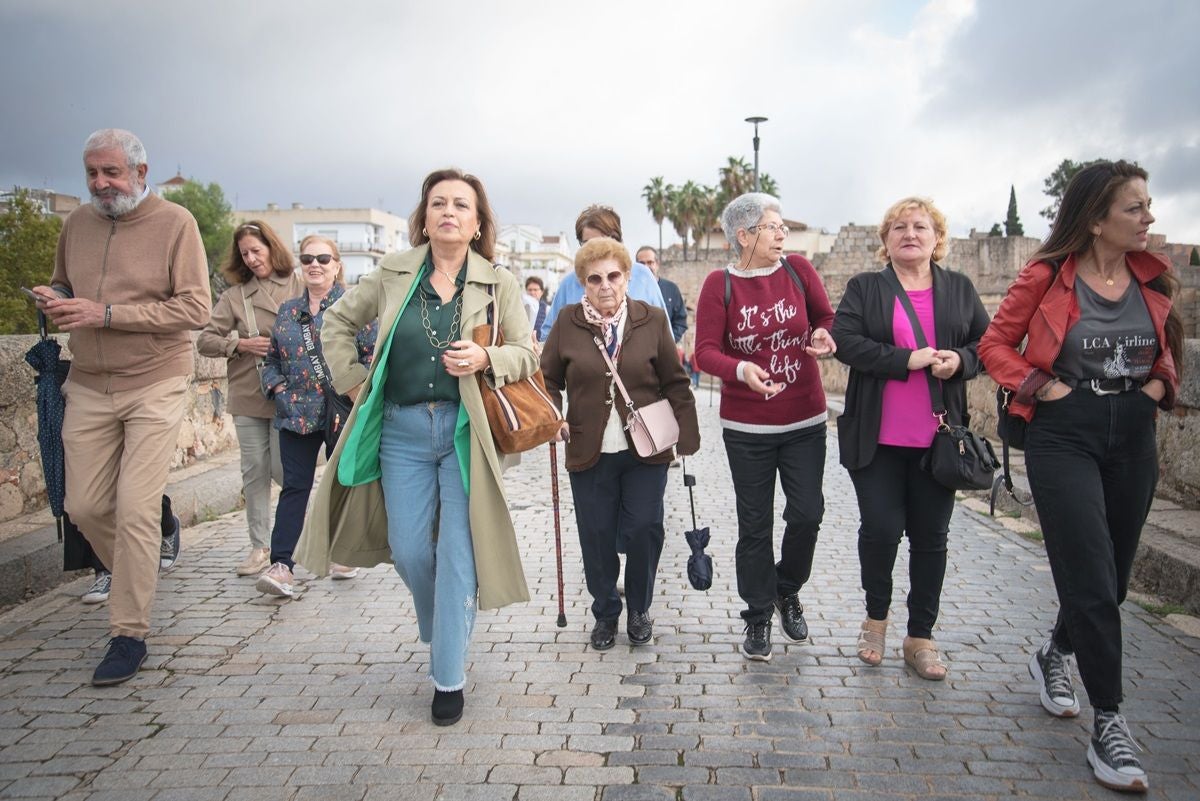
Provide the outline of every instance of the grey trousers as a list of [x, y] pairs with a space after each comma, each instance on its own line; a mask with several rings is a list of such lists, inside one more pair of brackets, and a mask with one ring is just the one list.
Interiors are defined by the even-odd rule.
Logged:
[[269, 548], [271, 540], [271, 480], [282, 485], [282, 468], [280, 458], [278, 431], [272, 426], [273, 420], [239, 415], [233, 417], [239, 443], [246, 514], [250, 542], [253, 548]]

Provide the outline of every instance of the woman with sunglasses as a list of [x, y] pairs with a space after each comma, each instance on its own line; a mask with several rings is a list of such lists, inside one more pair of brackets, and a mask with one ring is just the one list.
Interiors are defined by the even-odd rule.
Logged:
[[260, 376], [270, 344], [270, 335], [280, 304], [301, 294], [305, 282], [295, 270], [290, 250], [267, 223], [255, 219], [237, 227], [222, 274], [230, 286], [216, 303], [209, 323], [198, 336], [197, 349], [204, 356], [227, 359], [228, 411], [233, 417], [239, 445], [250, 550], [236, 570], [237, 576], [258, 576], [270, 563], [271, 482], [282, 483], [278, 433], [273, 426], [275, 406], [265, 395]]
[[649, 614], [658, 564], [664, 542], [663, 503], [668, 467], [674, 456], [671, 450], [647, 458], [637, 455], [623, 426], [629, 413], [608, 366], [613, 362], [627, 393], [637, 407], [667, 398], [680, 428], [679, 455], [691, 455], [700, 447], [697, 417], [689, 380], [680, 363], [665, 311], [626, 296], [632, 261], [626, 248], [614, 239], [599, 237], [589, 239], [575, 255], [575, 272], [585, 292], [580, 303], [564, 307], [550, 331], [540, 358], [547, 388], [560, 408], [566, 389], [566, 467], [570, 477], [586, 582], [595, 619], [589, 642], [596, 651], [613, 647], [622, 605], [616, 586], [619, 569], [618, 531], [626, 549], [625, 594], [628, 603], [626, 629], [631, 646], [650, 643], [654, 631]]
[[[305, 288], [302, 294], [280, 306], [263, 370], [263, 383], [276, 406], [274, 426], [279, 432], [283, 482], [271, 538], [270, 567], [258, 578], [257, 589], [264, 594], [289, 598], [295, 595], [293, 551], [300, 536], [319, 455], [323, 445], [328, 457], [332, 449], [325, 432], [328, 373], [321, 345], [321, 331], [326, 310], [344, 295], [344, 271], [336, 243], [316, 234], [302, 239], [299, 257]], [[355, 333], [355, 351], [358, 364], [367, 365], [371, 362], [377, 325], [369, 319]], [[332, 564], [329, 572], [336, 580], [356, 577], [358, 569]]]
[[[736, 497], [738, 536], [735, 559], [739, 594], [747, 606], [742, 615], [747, 629], [741, 651], [746, 659], [768, 661], [772, 656], [771, 629], [773, 614], [778, 608], [782, 635], [793, 644], [809, 642], [809, 630], [798, 594], [809, 578], [824, 508], [822, 481], [826, 451], [826, 403], [816, 359], [836, 352], [835, 342], [828, 330], [834, 315], [821, 280], [809, 262], [799, 255], [783, 256], [788, 229], [783, 223], [779, 201], [770, 195], [750, 192], [735, 199], [722, 211], [721, 224], [737, 261], [725, 269], [708, 274], [698, 299], [694, 360], [698, 369], [721, 378], [720, 419]], [[776, 562], [773, 539], [776, 474], [786, 497], [780, 558]]]

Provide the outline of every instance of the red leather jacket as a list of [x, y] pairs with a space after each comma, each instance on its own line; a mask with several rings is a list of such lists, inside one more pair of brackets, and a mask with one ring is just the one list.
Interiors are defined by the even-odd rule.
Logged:
[[[1066, 259], [1057, 273], [1046, 262], [1032, 262], [1026, 265], [1011, 286], [978, 346], [978, 353], [989, 375], [999, 384], [1015, 391], [1010, 408], [1026, 420], [1031, 420], [1036, 399], [1020, 390], [1040, 372], [1051, 375], [1067, 331], [1078, 321], [1080, 313], [1074, 290], [1077, 263], [1074, 255]], [[1151, 369], [1150, 377], [1160, 379], [1167, 389], [1159, 407], [1167, 410], [1174, 406], [1178, 385], [1177, 369], [1165, 336], [1164, 325], [1171, 307], [1171, 299], [1146, 284], [1169, 269], [1169, 262], [1161, 255], [1143, 252], [1126, 253], [1126, 262], [1142, 293], [1160, 344], [1159, 354]], [[1017, 349], [1027, 334], [1028, 343], [1023, 353]]]

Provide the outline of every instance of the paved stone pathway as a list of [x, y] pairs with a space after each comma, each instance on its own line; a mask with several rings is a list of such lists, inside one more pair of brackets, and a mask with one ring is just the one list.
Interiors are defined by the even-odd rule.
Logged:
[[[654, 608], [655, 644], [632, 650], [621, 632], [616, 648], [599, 655], [585, 647], [590, 622], [567, 479], [561, 476], [568, 627], [556, 628], [555, 572], [547, 448], [508, 473], [508, 482], [533, 602], [479, 615], [471, 658], [466, 713], [459, 725], [443, 730], [429, 723], [428, 650], [418, 643], [410, 599], [393, 571], [382, 565], [347, 583], [313, 579], [297, 602], [266, 600], [233, 571], [247, 542], [240, 513], [187, 529], [182, 562], [161, 580], [147, 666], [137, 678], [117, 688], [93, 688], [87, 683], [107, 640], [107, 610], [78, 603], [86, 582], [77, 582], [0, 616], [0, 798], [76, 801], [359, 801], [363, 799], [551, 799], [555, 801], [883, 799], [1113, 798], [1094, 782], [1084, 760], [1090, 714], [1074, 721], [1052, 719], [1041, 710], [1024, 664], [1053, 621], [1054, 593], [1041, 547], [960, 505], [952, 525], [950, 563], [937, 635], [951, 669], [946, 683], [923, 682], [905, 668], [898, 651], [903, 630], [904, 558], [897, 570], [895, 619], [885, 663], [870, 669], [854, 657], [855, 632], [864, 612], [857, 576], [855, 499], [832, 437], [825, 479], [827, 509], [812, 582], [802, 593], [815, 645], [785, 647], [777, 635], [771, 663], [747, 663], [738, 652], [742, 631], [733, 567], [733, 497], [714, 407], [703, 390], [699, 398], [705, 447], [687, 466], [698, 478], [697, 517], [712, 529], [716, 579], [707, 594], [687, 587], [684, 531], [692, 526], [680, 470], [670, 471], [667, 539]], [[1200, 799], [1200, 644], [1131, 604], [1126, 609], [1127, 715], [1142, 745], [1155, 799]]]

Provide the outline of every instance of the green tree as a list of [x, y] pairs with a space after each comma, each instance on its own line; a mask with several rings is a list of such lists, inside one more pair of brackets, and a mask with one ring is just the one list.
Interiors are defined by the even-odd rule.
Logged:
[[57, 242], [63, 223], [57, 216], [44, 213], [40, 204], [24, 190], [16, 190], [7, 202], [7, 207], [0, 215], [0, 334], [26, 334], [38, 332], [36, 306], [20, 290], [20, 286], [48, 285], [53, 272]]
[[689, 225], [686, 194], [681, 188], [677, 188], [672, 185], [667, 186], [667, 212], [666, 217], [671, 223], [677, 235], [682, 239], [683, 247], [683, 260], [687, 261], [687, 252]]
[[660, 255], [662, 250], [662, 229], [663, 223], [666, 218], [668, 198], [667, 193], [668, 185], [665, 184], [662, 176], [658, 176], [651, 179], [649, 183], [643, 188], [642, 196], [646, 201], [648, 210], [658, 226], [659, 230], [659, 241], [658, 245]]
[[1044, 181], [1044, 193], [1052, 199], [1051, 205], [1040, 211], [1040, 215], [1052, 222], [1056, 218], [1063, 195], [1070, 181], [1074, 175], [1084, 168], [1100, 161], [1099, 159], [1080, 162], [1075, 162], [1069, 159], [1064, 159], [1061, 163]]
[[1189, 261], [1189, 265], [1194, 266], [1200, 266], [1200, 250], [1197, 249], [1197, 247], [1193, 247], [1191, 251]]
[[1000, 223], [996, 222], [998, 223], [994, 223], [988, 234], [988, 237], [1003, 237], [1003, 232]]
[[1024, 231], [1017, 210], [1017, 203], [1015, 193], [1015, 187], [1010, 185], [1010, 197], [1008, 206], [1006, 219], [1004, 224], [1006, 236], [1024, 236]]
[[718, 197], [718, 205], [722, 208], [735, 198], [753, 190], [753, 167], [742, 158], [729, 156], [726, 165], [719, 168]]
[[234, 229], [231, 207], [218, 183], [210, 183], [205, 186], [191, 178], [185, 184], [178, 189], [165, 193], [164, 198], [187, 208], [196, 219], [207, 257], [211, 288], [214, 300], [228, 285], [220, 274], [221, 263], [231, 245]]
[[780, 197], [778, 185], [772, 177], [766, 173], [761, 173], [759, 181], [760, 185], [760, 191], [778, 198]]

